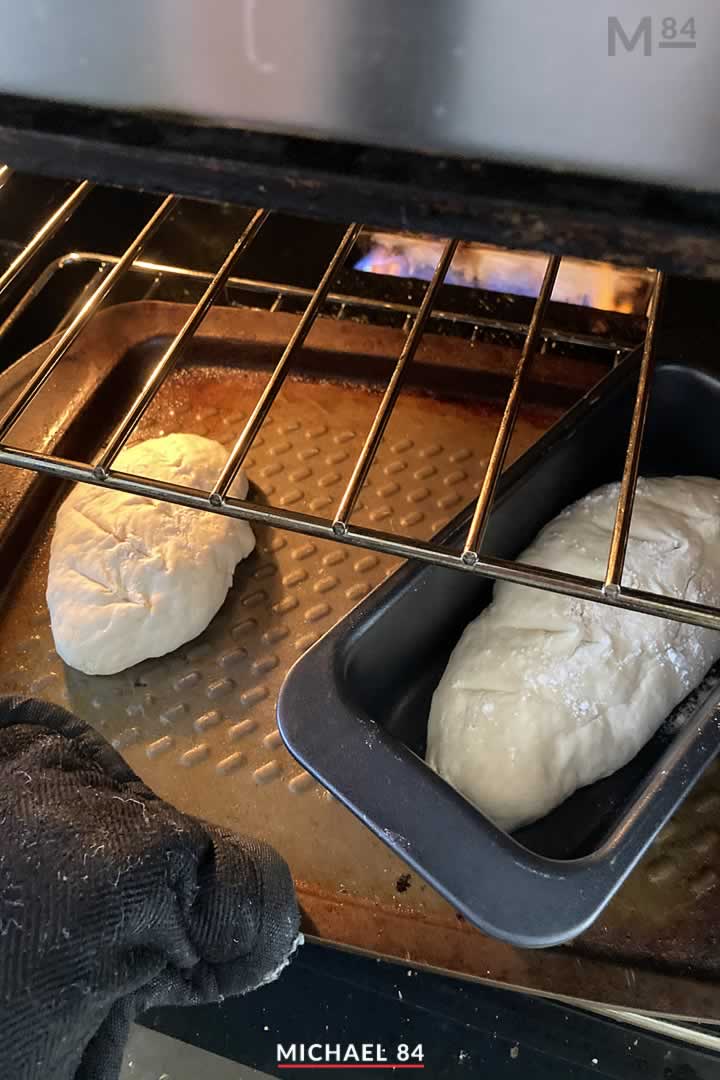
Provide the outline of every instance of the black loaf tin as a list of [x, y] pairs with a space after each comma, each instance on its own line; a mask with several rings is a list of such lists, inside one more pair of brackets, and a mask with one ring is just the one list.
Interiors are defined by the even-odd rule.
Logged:
[[[430, 700], [452, 649], [467, 624], [490, 601], [493, 583], [477, 575], [414, 562], [407, 564], [306, 653], [288, 674], [278, 701], [278, 726], [291, 753], [390, 847], [444, 895], [466, 918], [491, 935], [525, 947], [551, 946], [575, 937], [595, 919], [720, 748], [720, 719], [716, 688], [700, 695], [682, 727], [670, 719], [629, 764], [611, 776], [581, 790], [541, 820], [511, 836], [497, 828], [423, 762]], [[503, 475], [484, 545], [484, 554], [515, 558], [550, 518], [592, 488], [621, 476], [636, 384], [637, 366], [616, 369]], [[655, 370], [641, 464], [643, 475], [720, 475], [720, 376], [699, 368], [663, 363]], [[459, 550], [473, 508], [466, 509], [440, 535], [448, 546]]]

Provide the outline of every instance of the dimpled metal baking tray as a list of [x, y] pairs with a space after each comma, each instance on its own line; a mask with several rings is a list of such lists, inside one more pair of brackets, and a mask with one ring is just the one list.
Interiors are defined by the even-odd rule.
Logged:
[[[720, 714], [716, 681], [712, 676], [690, 702], [685, 701], [627, 767], [579, 791], [543, 819], [511, 836], [500, 830], [423, 762], [430, 699], [452, 650], [466, 624], [488, 603], [493, 591], [488, 580], [433, 566], [406, 565], [296, 663], [282, 690], [278, 708], [279, 729], [292, 753], [404, 860], [434, 886], [469, 920], [489, 934], [524, 947], [551, 946], [574, 938], [594, 921], [720, 747]], [[485, 541], [485, 552], [504, 559], [516, 557], [543, 525], [568, 504], [599, 485], [621, 476], [637, 371], [632, 365], [616, 371], [505, 473]], [[706, 370], [664, 363], [656, 369], [640, 470], [644, 475], [720, 475], [720, 443], [715, 435], [720, 407], [720, 379]], [[445, 531], [444, 540], [451, 547], [461, 546], [473, 506]]]

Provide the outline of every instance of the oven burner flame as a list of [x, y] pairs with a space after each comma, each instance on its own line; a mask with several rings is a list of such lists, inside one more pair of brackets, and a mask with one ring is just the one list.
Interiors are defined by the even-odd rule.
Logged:
[[[553, 295], [555, 301], [612, 312], [642, 315], [646, 313], [654, 275], [645, 270], [620, 268], [605, 263], [585, 261], [567, 257], [562, 261]], [[446, 278], [446, 284], [532, 298], [538, 294], [547, 263], [547, 256], [540, 253], [511, 251], [475, 243], [460, 244]], [[430, 281], [445, 242], [434, 238], [375, 232], [367, 234], [368, 250], [354, 263], [354, 268], [363, 272]]]

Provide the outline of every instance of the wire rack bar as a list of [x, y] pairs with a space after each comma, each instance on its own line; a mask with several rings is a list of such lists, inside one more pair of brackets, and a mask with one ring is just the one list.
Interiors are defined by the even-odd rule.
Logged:
[[224, 499], [254, 440], [281, 388], [293, 357], [304, 343], [324, 303], [331, 284], [355, 243], [361, 229], [360, 225], [352, 224], [347, 229], [342, 240], [324, 273], [284, 351], [233, 448], [224, 466], [210, 497], [215, 505]]
[[542, 284], [534, 308], [531, 320], [492, 450], [464, 547], [463, 560], [470, 563], [475, 562], [482, 544], [498, 481], [503, 468], [517, 419], [525, 377], [532, 364], [540, 337], [543, 319], [554, 288], [561, 262], [560, 256], [552, 256], [548, 261]]
[[152, 372], [125, 416], [116, 428], [95, 467], [96, 474], [101, 478], [105, 478], [119, 452], [167, 378], [175, 366], [185, 346], [195, 333], [223, 288], [238, 257], [251, 243], [269, 216], [269, 211], [258, 209], [232, 248], [200, 299]]
[[665, 281], [663, 273], [658, 271], [652, 294], [637, 390], [613, 531], [604, 586], [605, 592], [612, 593], [620, 589], [630, 531], [633, 507], [639, 471], [640, 454], [649, 401], [658, 319]]
[[[517, 562], [482, 556], [472, 565], [463, 561], [462, 556], [435, 543], [419, 541], [362, 527], [349, 526], [341, 538], [343, 543], [407, 559], [417, 559], [440, 566], [516, 583], [628, 610], [673, 619], [720, 631], [720, 611], [708, 606], [633, 589], [625, 589], [616, 596], [608, 596], [601, 581], [568, 574]], [[265, 506], [229, 497], [220, 505], [210, 503], [210, 492], [115, 471], [105, 480], [98, 478], [92, 466], [67, 459], [2, 445], [0, 449], [0, 462], [74, 482], [82, 482], [161, 500], [192, 508], [330, 540], [338, 540], [331, 521], [291, 510]]]
[[8, 433], [40, 390], [62, 358], [77, 338], [115, 282], [124, 274], [151, 235], [174, 208], [177, 202], [176, 196], [168, 195], [133, 241], [119, 260], [79, 311], [21, 393], [0, 419], [0, 443], [4, 441]]
[[[45, 243], [50, 240], [67, 221], [90, 193], [94, 185], [86, 180], [78, 184], [67, 198], [43, 224], [24, 248], [12, 261], [5, 271], [0, 276], [0, 299], [3, 296]], [[0, 175], [0, 186], [4, 181], [2, 175]]]
[[333, 527], [335, 533], [341, 535], [347, 530], [347, 524], [378, 448], [401, 388], [405, 370], [414, 357], [423, 335], [434, 301], [447, 273], [458, 246], [458, 240], [452, 240], [447, 243], [437, 264], [431, 281], [426, 290], [421, 304], [388, 384], [350, 478], [336, 511]]
[[[98, 266], [88, 281], [80, 290], [76, 298], [68, 307], [54, 328], [54, 334], [61, 334], [72, 321], [77, 313], [81, 309], [88, 297], [92, 295], [99, 284], [111, 269], [106, 263]], [[0, 327], [0, 337], [4, 328]], [[24, 296], [20, 302], [24, 302]]]
[[[720, 630], [720, 609], [684, 600], [620, 587], [651, 382], [655, 338], [664, 280], [658, 273], [652, 297], [637, 393], [605, 581], [481, 555], [482, 538], [514, 426], [524, 382], [540, 341], [551, 340], [610, 349], [617, 360], [631, 345], [587, 335], [542, 329], [561, 258], [551, 257], [529, 326], [434, 309], [434, 305], [458, 243], [448, 241], [419, 307], [331, 291], [332, 283], [358, 238], [362, 226], [350, 225], [315, 290], [231, 275], [234, 262], [268, 217], [265, 211], [258, 211], [215, 274], [139, 259], [144, 243], [174, 208], [178, 199], [170, 194], [121, 256], [76, 251], [51, 262], [32, 284], [0, 328], [0, 335], [65, 266], [89, 263], [94, 272], [74, 304], [63, 316], [60, 335], [47, 357], [0, 420], [0, 462], [74, 482], [87, 483], [340, 542], [406, 559], [413, 559], [613, 606]], [[462, 551], [450, 550], [437, 541], [417, 541], [408, 537], [354, 525], [350, 518], [395, 406], [405, 373], [432, 318], [525, 333], [523, 349], [495, 442], [489, 468]], [[391, 312], [406, 319], [406, 340], [333, 519], [234, 498], [228, 494], [233, 479], [283, 385], [292, 358], [302, 346], [324, 303], [337, 303], [341, 315], [354, 309]], [[279, 303], [284, 299], [305, 300], [305, 311], [211, 491], [204, 491], [131, 475], [112, 469], [114, 459], [224, 287], [269, 294]], [[120, 277], [127, 272], [149, 275], [153, 288], [165, 273], [204, 285], [204, 293], [115, 431], [96, 466], [7, 445], [7, 435]], [[87, 195], [91, 186], [80, 184], [32, 239], [4, 274], [14, 279]]]

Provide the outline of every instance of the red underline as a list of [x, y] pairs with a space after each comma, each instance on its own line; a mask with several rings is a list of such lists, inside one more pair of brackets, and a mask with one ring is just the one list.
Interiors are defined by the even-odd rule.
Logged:
[[280, 1069], [366, 1069], [424, 1069], [424, 1064], [386, 1063], [361, 1063], [343, 1064], [321, 1063], [306, 1063], [302, 1064], [284, 1063], [277, 1063], [276, 1067]]

